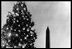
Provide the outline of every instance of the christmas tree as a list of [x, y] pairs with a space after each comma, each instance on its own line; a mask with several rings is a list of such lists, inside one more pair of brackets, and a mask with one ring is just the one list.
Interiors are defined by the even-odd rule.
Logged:
[[35, 24], [34, 23], [31, 19], [32, 14], [30, 14], [30, 13], [27, 9], [26, 3], [22, 1], [17, 1], [17, 2], [13, 7], [13, 11], [12, 9], [13, 13], [9, 12], [8, 13], [7, 17], [8, 17], [6, 21], [6, 23], [1, 30], [1, 44], [2, 48], [9, 48], [7, 47], [14, 48], [36, 48], [34, 45], [35, 40], [37, 39], [37, 35], [36, 34], [35, 29], [32, 29]]

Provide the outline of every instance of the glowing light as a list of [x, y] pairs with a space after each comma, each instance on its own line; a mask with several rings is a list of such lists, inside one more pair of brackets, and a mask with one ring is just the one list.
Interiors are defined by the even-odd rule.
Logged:
[[26, 39], [27, 39], [27, 37], [23, 38]]
[[18, 19], [17, 22], [19, 22]]
[[11, 35], [11, 33], [8, 33], [8, 37], [12, 36]]
[[21, 26], [19, 25], [18, 25], [19, 27]]
[[25, 30], [25, 28], [22, 29]]

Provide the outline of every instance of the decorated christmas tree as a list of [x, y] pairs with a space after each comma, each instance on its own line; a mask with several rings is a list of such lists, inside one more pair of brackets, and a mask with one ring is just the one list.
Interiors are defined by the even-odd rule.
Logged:
[[35, 40], [37, 39], [37, 35], [36, 34], [35, 29], [33, 29], [34, 24], [35, 26], [34, 21], [31, 20], [32, 13], [31, 15], [27, 8], [26, 3], [22, 1], [17, 1], [17, 3], [13, 6], [13, 10], [12, 11], [14, 12], [10, 13], [12, 12], [8, 12], [7, 18], [8, 17], [6, 21], [6, 25], [5, 23], [3, 27], [1, 30], [1, 47], [4, 48], [36, 48], [34, 45]]

